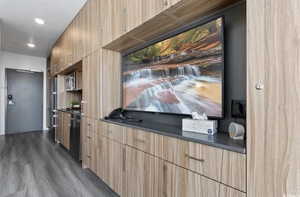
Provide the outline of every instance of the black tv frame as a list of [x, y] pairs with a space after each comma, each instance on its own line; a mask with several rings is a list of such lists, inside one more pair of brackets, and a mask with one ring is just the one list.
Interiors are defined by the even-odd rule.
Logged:
[[180, 115], [183, 116], [191, 116], [191, 114], [178, 113], [166, 112], [144, 111], [145, 110], [135, 110], [123, 108], [124, 107], [123, 98], [123, 72], [124, 60], [125, 56], [129, 55], [130, 54], [143, 49], [149, 46], [154, 44], [165, 40], [180, 34], [197, 27], [221, 18], [222, 18], [222, 28], [221, 41], [223, 45], [222, 50], [223, 58], [222, 69], [221, 67], [222, 75], [222, 108], [222, 112], [220, 117], [216, 116], [208, 116], [209, 119], [218, 120], [222, 119], [224, 118], [225, 110], [225, 93], [224, 95], [225, 84], [224, 86], [225, 81], [224, 77], [225, 77], [225, 42], [224, 38], [225, 30], [225, 18], [223, 14], [215, 14], [215, 15], [202, 18], [196, 20], [186, 25], [180, 27], [174, 30], [167, 33], [161, 35], [156, 38], [137, 46], [122, 52], [121, 53], [122, 58], [121, 59], [120, 85], [121, 89], [121, 107], [122, 107], [124, 111], [133, 112], [138, 112], [158, 114]]

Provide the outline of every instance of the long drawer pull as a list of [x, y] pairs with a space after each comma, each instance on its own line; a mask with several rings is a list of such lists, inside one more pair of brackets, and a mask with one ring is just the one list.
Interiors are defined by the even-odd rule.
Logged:
[[185, 156], [190, 159], [201, 162], [205, 162], [205, 160], [203, 159], [199, 159], [195, 157], [191, 156], [187, 154]]

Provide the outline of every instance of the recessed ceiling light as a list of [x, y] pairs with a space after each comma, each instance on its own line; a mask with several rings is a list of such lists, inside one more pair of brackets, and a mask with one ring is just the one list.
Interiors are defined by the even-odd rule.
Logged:
[[35, 46], [35, 44], [31, 43], [27, 43], [27, 46], [30, 48], [34, 48]]
[[40, 25], [44, 25], [45, 23], [46, 22], [42, 19], [40, 18], [36, 18], [34, 19], [36, 23]]

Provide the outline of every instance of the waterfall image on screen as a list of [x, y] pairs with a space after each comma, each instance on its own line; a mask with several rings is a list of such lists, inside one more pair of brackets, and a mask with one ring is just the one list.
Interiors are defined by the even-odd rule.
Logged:
[[125, 56], [123, 59], [122, 73], [123, 93], [123, 108], [130, 110], [154, 112], [174, 113], [179, 114], [190, 114], [193, 112], [205, 113], [209, 116], [214, 117], [222, 117], [222, 91], [224, 58], [223, 49], [223, 18], [219, 18], [200, 26], [194, 28], [170, 38], [154, 44]]

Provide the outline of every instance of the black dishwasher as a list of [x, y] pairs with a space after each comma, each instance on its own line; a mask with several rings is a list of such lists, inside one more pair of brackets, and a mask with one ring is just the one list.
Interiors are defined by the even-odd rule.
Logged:
[[81, 119], [80, 113], [72, 113], [71, 120], [70, 140], [70, 153], [73, 158], [77, 161], [80, 162], [80, 129], [81, 131], [80, 127]]

